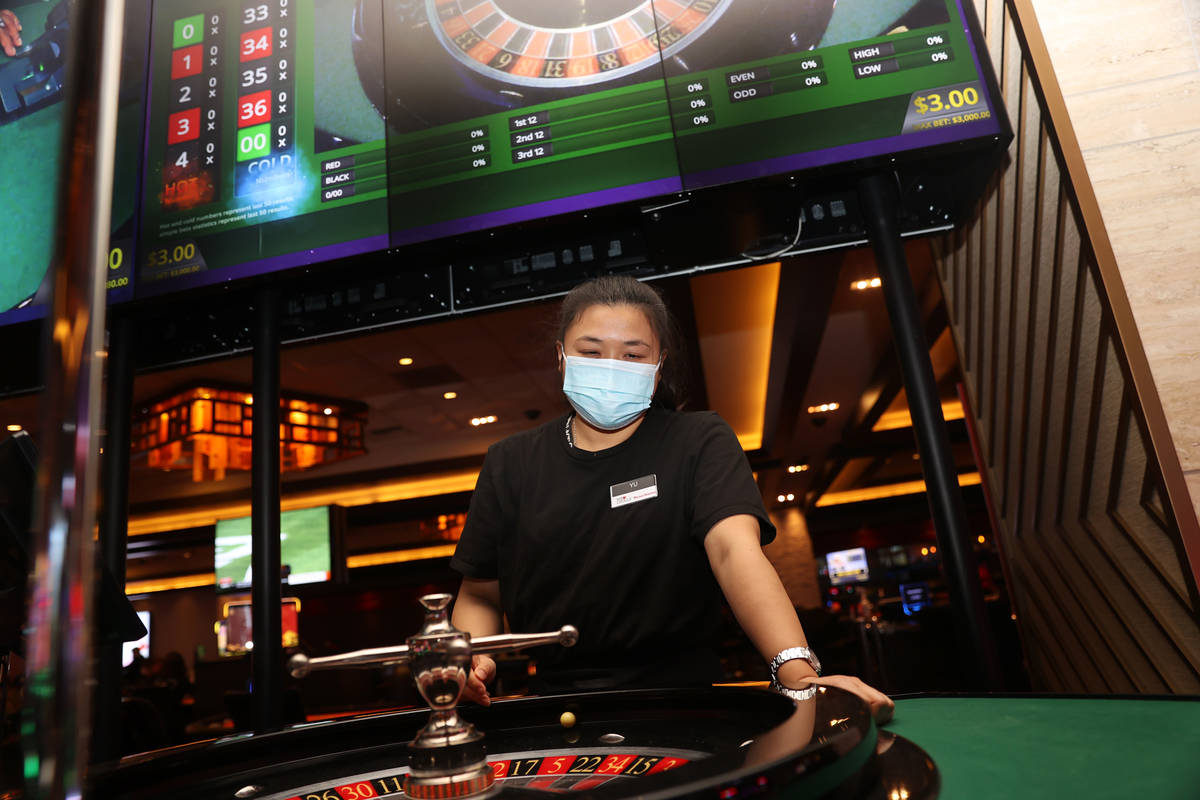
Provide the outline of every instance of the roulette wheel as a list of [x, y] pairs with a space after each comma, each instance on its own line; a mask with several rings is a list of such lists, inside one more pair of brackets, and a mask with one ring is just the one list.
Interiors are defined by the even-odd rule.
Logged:
[[301, 725], [285, 732], [239, 736], [128, 758], [111, 770], [101, 770], [92, 783], [94, 795], [119, 800], [171, 797], [175, 800], [362, 800], [379, 797], [443, 800], [483, 796], [528, 800], [571, 794], [580, 797], [709, 797], [719, 800], [750, 796], [908, 798], [936, 797], [939, 781], [936, 766], [916, 745], [877, 729], [863, 700], [834, 688], [816, 687], [802, 699], [748, 687], [618, 691], [500, 700], [485, 708], [458, 707], [473, 652], [488, 653], [554, 643], [572, 647], [579, 634], [571, 625], [545, 634], [504, 634], [471, 640], [447, 621], [448, 594], [422, 596], [426, 625], [399, 648], [380, 648], [312, 659], [298, 654], [289, 661], [293, 677], [305, 677], [311, 670], [406, 663], [429, 709]]
[[619, 86], [683, 74], [696, 70], [811, 49], [819, 42], [833, 13], [835, 0], [580, 0], [568, 3], [549, 0], [381, 0], [359, 0], [352, 18], [352, 47], [357, 70], [368, 99], [396, 131], [405, 132]]
[[[835, 688], [801, 703], [758, 688], [714, 687], [707, 689], [638, 690], [499, 700], [490, 707], [460, 710], [485, 735], [492, 785], [474, 795], [519, 800], [550, 800], [555, 797], [703, 797], [721, 800], [759, 796], [813, 797], [926, 798], [938, 795], [938, 770], [920, 747], [874, 726], [862, 701]], [[416, 733], [430, 712], [421, 710], [305, 724], [277, 733], [238, 736], [125, 759], [120, 768], [96, 777], [95, 794], [113, 800], [217, 800], [360, 800], [373, 797], [410, 798], [404, 791], [411, 755], [405, 741]], [[569, 711], [578, 722], [567, 729], [559, 721]], [[444, 798], [469, 796], [446, 791]]]

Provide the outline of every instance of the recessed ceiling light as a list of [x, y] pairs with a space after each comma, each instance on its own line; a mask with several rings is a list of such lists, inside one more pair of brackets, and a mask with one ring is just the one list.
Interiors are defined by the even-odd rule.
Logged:
[[881, 285], [881, 279], [877, 277], [872, 279], [862, 279], [852, 282], [850, 286], [851, 290], [856, 291], [862, 291], [873, 288], [879, 288]]
[[323, 409], [323, 413], [328, 416], [333, 414], [333, 410], [331, 407], [326, 407]]
[[797, 465], [792, 465], [788, 466], [787, 470], [790, 474], [794, 474], [809, 471], [809, 465], [805, 464], [799, 464]]
[[443, 394], [443, 399], [451, 400], [457, 398], [457, 393], [452, 391], [448, 391]]
[[489, 415], [489, 416], [472, 418], [470, 422], [472, 426], [478, 426], [496, 422], [497, 417], [493, 415]]
[[794, 501], [795, 497], [796, 496], [792, 493], [788, 493], [786, 496], [787, 501], [792, 502], [790, 501]]
[[807, 410], [809, 414], [827, 413], [829, 412], [836, 411], [841, 405], [835, 401], [830, 403], [823, 403], [819, 405], [809, 406]]
[[6, 426], [9, 432], [17, 432], [22, 430], [22, 426], [19, 424], [11, 424]]
[[413, 358], [409, 357], [404, 357], [399, 359], [399, 365], [404, 366], [408, 366], [413, 364], [414, 362]]
[[786, 500], [786, 496], [782, 494], [781, 494], [777, 496], [777, 501], [781, 503], [785, 502]]

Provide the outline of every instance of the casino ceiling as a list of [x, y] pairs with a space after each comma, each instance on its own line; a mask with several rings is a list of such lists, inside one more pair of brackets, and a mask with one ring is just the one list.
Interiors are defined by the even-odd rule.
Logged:
[[[922, 492], [921, 473], [885, 309], [871, 251], [861, 248], [792, 258], [783, 262], [660, 280], [655, 282], [680, 320], [689, 352], [691, 383], [686, 409], [715, 409], [732, 425], [748, 454], [769, 509], [799, 506], [809, 515], [914, 497]], [[565, 412], [553, 350], [555, 299], [349, 337], [284, 347], [280, 379], [284, 393], [353, 400], [367, 405], [366, 454], [283, 476], [284, 509], [332, 503], [353, 507], [446, 497], [448, 514], [461, 511], [488, 444]], [[218, 519], [249, 514], [249, 473], [229, 470], [223, 479], [195, 481], [191, 472], [153, 469], [142, 452], [132, 459], [129, 533], [135, 537], [204, 527]], [[957, 362], [926, 241], [912, 241], [907, 248], [962, 481], [971, 484], [976, 471], [956, 394]], [[195, 385], [251, 387], [251, 359], [246, 356], [139, 374], [134, 381], [135, 412], [178, 389]], [[0, 399], [0, 423], [24, 426], [38, 440], [37, 394]]]

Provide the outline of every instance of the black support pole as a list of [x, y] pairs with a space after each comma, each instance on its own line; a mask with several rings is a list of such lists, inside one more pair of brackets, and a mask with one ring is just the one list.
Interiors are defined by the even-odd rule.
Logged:
[[932, 514], [963, 650], [963, 667], [975, 688], [1000, 689], [1000, 680], [984, 606], [962, 495], [932, 366], [912, 279], [908, 268], [898, 222], [899, 196], [892, 175], [876, 174], [861, 179], [858, 188], [864, 219], [876, 256], [896, 349], [898, 354]]
[[283, 670], [281, 618], [280, 555], [280, 369], [278, 296], [268, 285], [257, 292], [253, 364], [252, 489], [252, 626], [254, 647], [252, 653], [253, 674], [252, 703], [255, 732], [266, 732], [282, 726], [282, 686]]
[[[102, 481], [102, 504], [99, 523], [99, 540], [100, 558], [114, 579], [116, 586], [123, 592], [126, 576], [129, 480], [133, 379], [133, 320], [126, 315], [114, 315], [109, 322], [108, 372]], [[121, 756], [120, 718], [122, 654], [124, 643], [97, 638], [97, 682], [94, 703], [92, 758], [94, 762], [113, 761]], [[96, 581], [97, 589], [103, 582]]]

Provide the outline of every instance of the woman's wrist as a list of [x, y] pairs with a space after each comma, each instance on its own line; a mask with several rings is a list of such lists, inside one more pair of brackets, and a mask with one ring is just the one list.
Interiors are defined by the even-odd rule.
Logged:
[[801, 659], [793, 659], [782, 664], [777, 670], [777, 682], [785, 687], [796, 688], [804, 687], [811, 679], [818, 677], [817, 672], [807, 660]]

